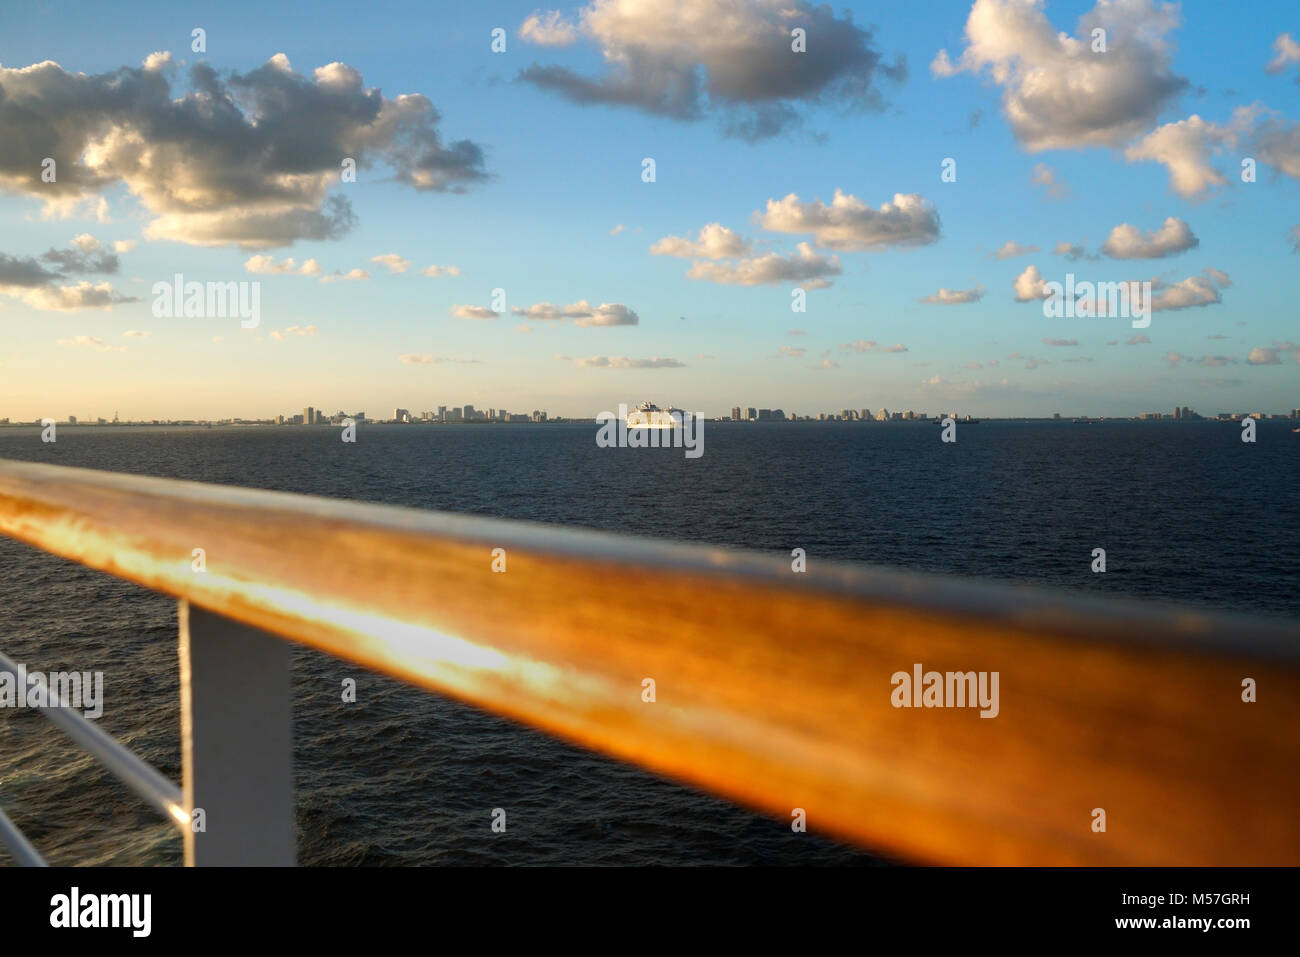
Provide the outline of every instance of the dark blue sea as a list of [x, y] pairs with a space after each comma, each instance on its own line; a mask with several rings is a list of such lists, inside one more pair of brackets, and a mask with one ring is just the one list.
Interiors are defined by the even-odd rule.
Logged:
[[[929, 424], [706, 424], [704, 457], [687, 460], [680, 449], [598, 449], [593, 425], [363, 426], [353, 446], [329, 428], [60, 428], [56, 444], [42, 444], [36, 428], [0, 428], [0, 457], [580, 526], [778, 552], [800, 547], [816, 558], [848, 559], [955, 575], [1030, 582], [1072, 591], [1155, 598], [1269, 616], [1300, 618], [1300, 438], [1289, 423], [1264, 421], [1254, 445], [1241, 443], [1239, 426], [1219, 423], [984, 423], [960, 428], [956, 445], [943, 445]], [[300, 863], [331, 865], [535, 864], [872, 864], [883, 860], [790, 828], [459, 704], [363, 672], [357, 705], [340, 704], [340, 680], [358, 670], [308, 649], [295, 651], [295, 757]], [[0, 537], [0, 650], [34, 670], [104, 670], [106, 706], [100, 724], [176, 781], [180, 779], [176, 605], [171, 600]], [[0, 804], [53, 864], [177, 864], [182, 850], [175, 832], [32, 710], [0, 710]], [[507, 808], [508, 834], [490, 833], [490, 811]], [[1089, 571], [1093, 547], [1107, 549], [1107, 574]]]

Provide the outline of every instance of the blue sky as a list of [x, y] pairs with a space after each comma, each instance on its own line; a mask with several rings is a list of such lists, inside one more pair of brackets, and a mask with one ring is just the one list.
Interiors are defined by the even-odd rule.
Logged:
[[[315, 69], [339, 60], [388, 98], [419, 92], [431, 99], [442, 144], [467, 139], [481, 147], [483, 177], [458, 192], [412, 189], [381, 162], [329, 190], [350, 202], [356, 223], [346, 235], [269, 247], [195, 244], [183, 224], [163, 238], [150, 226], [170, 211], [140, 188], [142, 171], [104, 176], [68, 218], [52, 218], [42, 192], [0, 163], [0, 254], [25, 263], [88, 233], [102, 244], [135, 241], [112, 274], [85, 277], [138, 300], [101, 308], [54, 309], [0, 278], [0, 416], [267, 416], [311, 405], [376, 413], [462, 404], [582, 416], [646, 397], [715, 415], [739, 403], [805, 413], [863, 407], [985, 414], [1126, 414], [1187, 404], [1203, 412], [1287, 410], [1300, 404], [1296, 294], [1300, 67], [1279, 37], [1300, 37], [1294, 5], [1185, 2], [1175, 12], [1135, 0], [1111, 4], [1111, 44], [1140, 81], [1177, 77], [1180, 86], [1126, 115], [1093, 117], [1088, 103], [1036, 117], [1060, 144], [1044, 147], [1010, 119], [1025, 94], [987, 56], [948, 76], [931, 67], [941, 49], [956, 63], [968, 49], [972, 3], [845, 4], [810, 34], [807, 58], [834, 44], [828, 30], [870, 28], [868, 48], [881, 56], [869, 82], [881, 99], [865, 107], [827, 85], [812, 95], [779, 98], [798, 123], [755, 143], [725, 133], [727, 118], [776, 101], [747, 89], [727, 102], [708, 82], [733, 62], [689, 33], [719, 17], [741, 34], [775, 16], [762, 3], [674, 0], [657, 6], [682, 17], [680, 43], [661, 43], [656, 53], [709, 88], [689, 120], [627, 104], [580, 103], [518, 76], [534, 64], [556, 64], [589, 81], [601, 77], [623, 21], [597, 16], [585, 30], [581, 4], [557, 7], [576, 42], [543, 46], [519, 35], [537, 4], [314, 4], [311, 12], [242, 2], [188, 7], [159, 3], [7, 5], [0, 15], [0, 65], [9, 71], [51, 59], [69, 74], [107, 74], [167, 50], [172, 97], [189, 90], [188, 65], [204, 60], [221, 74], [249, 74], [281, 52], [308, 84]], [[1038, 302], [1014, 302], [1013, 283], [1032, 265], [1044, 280], [1190, 279], [1217, 302], [1156, 311], [1141, 343], [1126, 319], [1045, 319]], [[817, 234], [768, 230], [754, 220], [770, 200], [831, 201], [837, 189], [875, 210], [899, 194], [922, 196], [938, 223], [936, 235], [860, 248], [825, 246]], [[791, 312], [792, 280], [739, 286], [686, 277], [694, 260], [649, 252], [665, 236], [691, 238], [715, 221], [749, 242], [746, 252], [708, 265], [795, 254], [798, 242], [841, 264], [826, 288], [808, 288], [806, 313]], [[245, 331], [232, 318], [155, 318], [150, 287], [178, 272], [193, 281], [261, 281], [261, 325]], [[1189, 193], [1172, 188], [1169, 165], [1124, 155], [1153, 131], [1197, 115], [1208, 125], [1201, 162], [1224, 180]], [[1068, 35], [1095, 4], [984, 1], [986, 52], [1040, 13]], [[510, 309], [585, 301], [633, 310], [636, 325], [580, 325], [571, 320], [525, 320]], [[246, 264], [255, 255], [317, 261], [324, 273], [365, 270], [366, 280], [321, 283], [318, 276], [252, 274]], [[1145, 241], [1171, 217], [1185, 224], [1197, 243], [1156, 258]], [[1145, 258], [1114, 258], [1098, 251], [1121, 223], [1137, 227]], [[507, 314], [477, 322], [453, 315], [456, 305], [489, 306], [493, 288], [505, 289]], [[918, 302], [941, 288], [983, 292], [959, 306]], [[1030, 178], [1042, 163], [1069, 194], [1056, 199]], [[1259, 155], [1264, 142], [1256, 183], [1240, 183], [1240, 158]], [[1052, 251], [1061, 242], [1081, 244], [1089, 257], [1072, 262]], [[1067, 88], [1070, 79], [1050, 60], [1030, 66]], [[1003, 259], [991, 255], [1008, 241], [1039, 250]], [[398, 275], [371, 258], [388, 253], [411, 263]], [[190, 52], [192, 28], [206, 29], [207, 53]], [[507, 30], [506, 53], [490, 50], [492, 28]], [[902, 55], [908, 68], [901, 82], [883, 71]], [[421, 276], [432, 265], [455, 265], [460, 275]], [[642, 182], [642, 158], [656, 160], [656, 182]], [[943, 159], [956, 160], [956, 182], [941, 181]], [[35, 157], [36, 136], [7, 129]], [[1099, 115], [1131, 106], [1102, 96]]]

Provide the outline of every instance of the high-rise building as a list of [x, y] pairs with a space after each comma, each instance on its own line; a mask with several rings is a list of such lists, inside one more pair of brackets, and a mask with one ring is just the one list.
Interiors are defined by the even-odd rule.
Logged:
[[731, 421], [739, 421], [741, 417], [741, 412], [740, 407], [732, 407], [731, 412]]
[[870, 409], [864, 408], [859, 410], [859, 419], [863, 421], [870, 420], [871, 416]]
[[304, 408], [302, 416], [302, 423], [308, 425], [314, 424], [314, 407], [308, 406]]
[[746, 413], [746, 420], [757, 420], [757, 410], [753, 407], [747, 407]]
[[396, 422], [410, 422], [410, 415], [409, 410], [399, 408], [395, 408], [393, 417]]
[[475, 416], [475, 410], [472, 404], [468, 404], [464, 406], [462, 411], [463, 417], [466, 421], [472, 420]]

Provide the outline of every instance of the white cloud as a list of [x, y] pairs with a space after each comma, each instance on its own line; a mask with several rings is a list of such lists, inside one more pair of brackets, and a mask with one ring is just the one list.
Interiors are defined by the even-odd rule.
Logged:
[[123, 333], [123, 337], [136, 338], [147, 338], [151, 335], [147, 331], [129, 330]]
[[430, 364], [479, 364], [479, 360], [474, 360], [440, 357], [430, 354], [404, 354], [399, 356], [399, 361], [403, 364], [413, 365]]
[[544, 13], [536, 11], [524, 20], [519, 30], [519, 36], [526, 41], [537, 45], [551, 47], [565, 47], [576, 43], [578, 39], [577, 27], [572, 23], [564, 20], [560, 12], [555, 10]]
[[293, 325], [282, 331], [276, 330], [271, 332], [270, 337], [274, 340], [279, 341], [283, 341], [292, 336], [304, 337], [317, 335], [318, 330], [314, 325], [302, 326]]
[[1221, 298], [1218, 290], [1210, 280], [1202, 276], [1191, 276], [1174, 283], [1155, 282], [1152, 286], [1151, 310], [1155, 312], [1160, 311], [1185, 309], [1219, 303]]
[[1300, 62], [1300, 44], [1293, 40], [1289, 33], [1283, 33], [1276, 38], [1273, 45], [1274, 57], [1265, 68], [1268, 73], [1275, 74], [1283, 72], [1290, 63]]
[[685, 363], [671, 358], [659, 358], [641, 359], [626, 357], [593, 356], [576, 359], [574, 365], [580, 368], [603, 368], [632, 369], [655, 368], [678, 368], [685, 367]]
[[526, 319], [548, 321], [574, 319], [576, 325], [582, 327], [636, 325], [640, 322], [637, 313], [620, 303], [603, 303], [598, 307], [593, 307], [586, 299], [561, 307], [545, 301], [526, 307], [514, 307], [511, 312]]
[[1189, 250], [1198, 246], [1199, 241], [1185, 221], [1175, 217], [1168, 217], [1159, 230], [1144, 235], [1138, 228], [1126, 223], [1114, 227], [1101, 247], [1101, 252], [1114, 259], [1141, 259], [1162, 258]]
[[1008, 240], [1005, 244], [990, 254], [990, 258], [994, 258], [998, 260], [1003, 260], [1033, 253], [1039, 251], [1039, 247], [1035, 245], [1023, 245], [1018, 243], [1013, 240]]
[[983, 297], [985, 290], [982, 285], [968, 290], [951, 290], [941, 287], [937, 293], [921, 298], [919, 302], [928, 304], [951, 305], [964, 304], [979, 301]]
[[1058, 200], [1067, 198], [1070, 194], [1070, 189], [1064, 181], [1058, 179], [1055, 170], [1045, 164], [1040, 162], [1033, 167], [1030, 178], [1033, 185], [1043, 187], [1049, 198]]
[[16, 296], [32, 308], [45, 311], [72, 311], [84, 309], [98, 309], [111, 310], [114, 305], [138, 301], [138, 297], [127, 297], [117, 292], [108, 281], [95, 284], [85, 281], [80, 281], [74, 285], [40, 287], [20, 290], [12, 287], [0, 287], [0, 292]]
[[1224, 271], [1211, 267], [1205, 267], [1202, 272], [1221, 288], [1226, 288], [1231, 287], [1233, 283], [1229, 275]]
[[395, 253], [390, 253], [371, 257], [372, 262], [383, 265], [388, 268], [390, 274], [400, 274], [405, 273], [410, 266], [412, 262]]
[[839, 250], [871, 250], [923, 245], [935, 242], [940, 234], [939, 217], [932, 203], [919, 194], [895, 194], [892, 201], [874, 209], [856, 197], [836, 188], [832, 203], [827, 206], [819, 197], [808, 203], [802, 203], [794, 192], [779, 200], [768, 199], [765, 212], [755, 215], [761, 226], [769, 231], [812, 235], [817, 246]]
[[1227, 179], [1210, 163], [1210, 155], [1220, 138], [1218, 127], [1205, 121], [1197, 114], [1186, 119], [1161, 126], [1128, 148], [1124, 153], [1128, 160], [1150, 160], [1164, 164], [1169, 170], [1172, 188], [1181, 196], [1191, 197], [1211, 187], [1224, 184]]
[[827, 277], [839, 275], [842, 270], [839, 258], [833, 255], [825, 256], [816, 253], [808, 243], [802, 241], [788, 258], [775, 253], [727, 262], [696, 261], [686, 273], [687, 278], [723, 284], [749, 286], [790, 282], [798, 283], [804, 288], [823, 288], [831, 283]]
[[714, 221], [702, 227], [695, 241], [685, 237], [670, 236], [662, 238], [650, 247], [650, 254], [687, 258], [720, 259], [744, 256], [749, 250], [751, 244], [733, 231]]
[[336, 270], [333, 274], [321, 276], [320, 282], [325, 283], [331, 283], [339, 281], [359, 281], [368, 280], [371, 278], [370, 274], [359, 268], [355, 268], [344, 274]]
[[1256, 131], [1252, 146], [1262, 162], [1272, 166], [1293, 179], [1300, 179], [1300, 123], [1289, 124], [1275, 115], [1260, 124]]
[[300, 265], [291, 257], [277, 263], [273, 256], [265, 255], [254, 255], [247, 260], [244, 265], [247, 272], [258, 274], [293, 274], [309, 276], [319, 275], [321, 271], [319, 264], [315, 259], [308, 259]]
[[855, 341], [838, 345], [840, 351], [860, 353], [876, 352], [897, 354], [910, 351], [900, 343], [889, 346], [882, 346], [874, 340], [855, 340]]
[[577, 317], [574, 324], [581, 327], [593, 327], [636, 325], [640, 322], [636, 312], [619, 303], [603, 303], [598, 307], [593, 309], [589, 315]]
[[1247, 363], [1251, 365], [1279, 365], [1282, 361], [1281, 355], [1290, 351], [1298, 364], [1300, 362], [1300, 344], [1292, 342], [1284, 342], [1280, 343], [1275, 341], [1271, 347], [1259, 347], [1252, 349], [1247, 358]]
[[[1188, 85], [1185, 79], [1172, 73], [1165, 35], [1179, 25], [1178, 6], [1145, 0], [1102, 0], [1079, 20], [1074, 36], [1058, 31], [1044, 14], [1042, 0], [975, 0], [965, 26], [966, 48], [955, 63], [942, 49], [930, 66], [936, 76], [947, 77], [963, 71], [988, 75], [1002, 90], [1002, 109], [1016, 137], [1031, 152], [1092, 146], [1119, 146], [1150, 127], [1164, 106]], [[1106, 52], [1093, 52], [1093, 30], [1105, 30]]]
[[431, 265], [422, 271], [422, 275], [433, 278], [445, 276], [455, 277], [461, 275], [461, 270], [457, 267], [453, 265], [444, 266], [436, 265]]
[[1045, 295], [1045, 282], [1042, 278], [1036, 266], [1030, 265], [1014, 280], [1013, 287], [1015, 294], [1015, 301], [1024, 302], [1042, 299]]
[[452, 309], [452, 315], [459, 318], [475, 320], [487, 320], [497, 318], [498, 314], [489, 308], [472, 305], [455, 305]]

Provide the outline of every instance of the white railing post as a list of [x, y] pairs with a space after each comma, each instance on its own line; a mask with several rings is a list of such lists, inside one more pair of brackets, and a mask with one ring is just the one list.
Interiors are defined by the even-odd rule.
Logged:
[[293, 750], [289, 645], [282, 639], [181, 601], [179, 607], [181, 724], [185, 809], [189, 813], [203, 812], [185, 828], [185, 864], [189, 866], [267, 865], [292, 866], [295, 862], [295, 834], [292, 762]]

